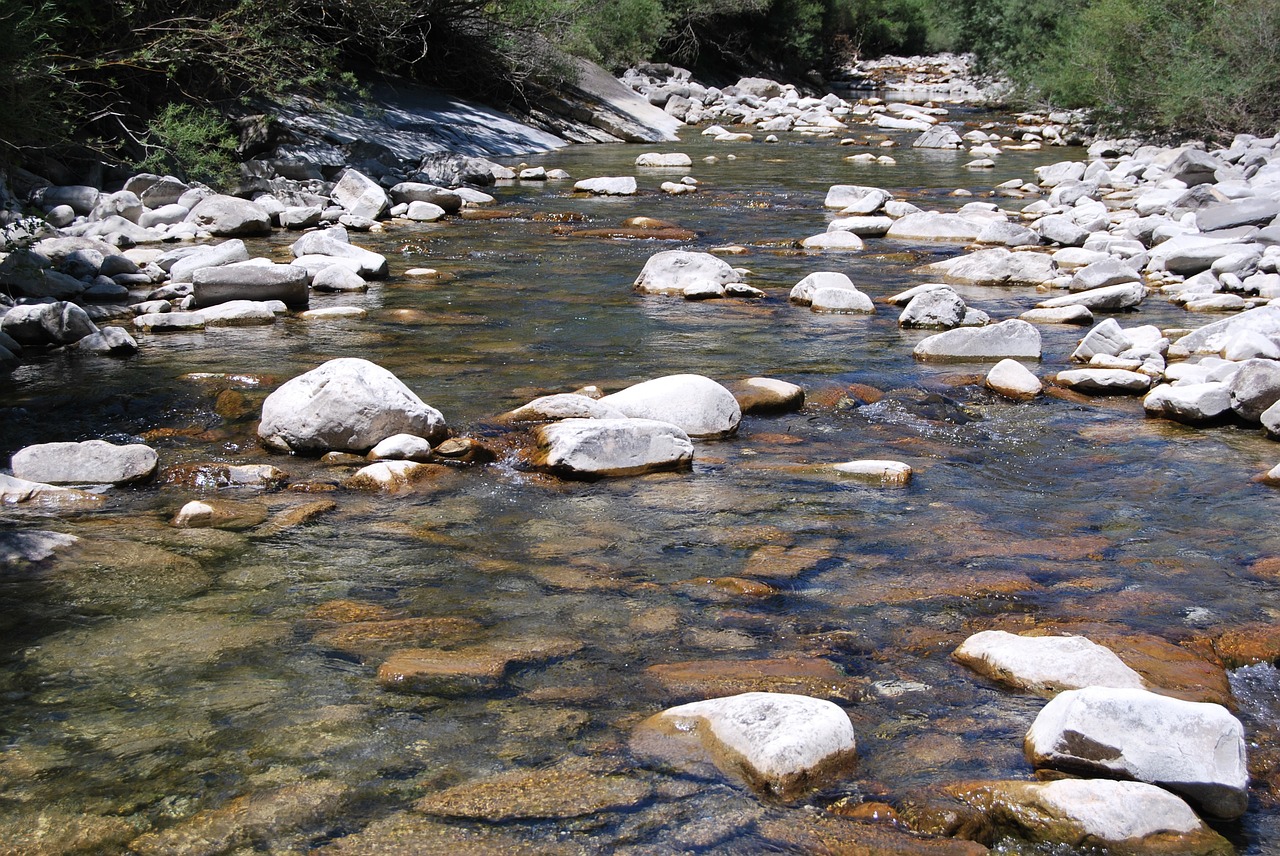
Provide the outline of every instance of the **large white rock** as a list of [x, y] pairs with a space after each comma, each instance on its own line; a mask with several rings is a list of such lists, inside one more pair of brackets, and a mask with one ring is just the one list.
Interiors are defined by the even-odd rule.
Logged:
[[922, 212], [909, 214], [894, 221], [886, 233], [886, 238], [900, 240], [950, 242], [974, 242], [990, 221], [985, 218], [971, 217], [956, 213]]
[[152, 332], [179, 331], [208, 327], [237, 326], [266, 326], [274, 323], [278, 312], [286, 312], [287, 306], [281, 301], [263, 301], [233, 300], [200, 310], [185, 312], [173, 312], [149, 313], [135, 317], [134, 325], [140, 329]]
[[683, 296], [712, 290], [722, 295], [726, 285], [742, 282], [742, 276], [722, 259], [708, 253], [673, 250], [657, 253], [649, 258], [634, 284], [634, 288], [642, 293]]
[[1116, 356], [1132, 348], [1134, 344], [1131, 338], [1114, 318], [1107, 318], [1098, 324], [1085, 335], [1071, 356], [1072, 361], [1088, 363], [1096, 354]]
[[1105, 395], [1129, 394], [1133, 395], [1145, 393], [1150, 389], [1152, 379], [1148, 375], [1124, 369], [1089, 368], [1061, 371], [1055, 377], [1055, 382], [1060, 386], [1083, 393]]
[[637, 190], [637, 184], [634, 177], [626, 176], [624, 177], [599, 177], [580, 180], [574, 184], [574, 191], [586, 192], [596, 195], [634, 195]]
[[536, 427], [534, 432], [539, 448], [536, 464], [557, 473], [582, 478], [628, 476], [663, 470], [682, 469], [690, 466], [693, 456], [693, 447], [688, 435], [679, 427], [668, 422], [638, 418], [591, 418], [585, 419], [572, 418]]
[[859, 236], [850, 231], [829, 231], [803, 238], [799, 245], [804, 249], [819, 250], [859, 251], [865, 248], [865, 244]]
[[334, 186], [331, 195], [332, 199], [348, 213], [358, 217], [376, 219], [383, 215], [390, 204], [390, 198], [380, 184], [356, 170], [348, 167]]
[[1053, 695], [1062, 691], [1092, 686], [1144, 688], [1143, 679], [1109, 649], [1080, 636], [1024, 636], [997, 630], [988, 630], [972, 635], [952, 653], [955, 659], [983, 675], [1004, 683], [1042, 695]]
[[1145, 286], [1140, 282], [1132, 282], [1088, 290], [1042, 301], [1036, 304], [1037, 309], [1057, 309], [1070, 306], [1082, 306], [1092, 311], [1121, 311], [1138, 306], [1146, 296]]
[[932, 287], [924, 290], [917, 294], [909, 301], [898, 319], [899, 326], [906, 328], [944, 328], [949, 329], [960, 325], [964, 319], [966, 306], [962, 298], [950, 287]]
[[1209, 381], [1196, 384], [1162, 384], [1152, 389], [1143, 399], [1143, 407], [1147, 414], [1189, 424], [1196, 424], [1216, 420], [1231, 412], [1231, 403], [1227, 383]]
[[1041, 358], [1041, 338], [1037, 329], [1028, 322], [1017, 319], [1012, 319], [983, 327], [954, 329], [930, 336], [918, 343], [913, 353], [918, 360], [973, 360], [1003, 357], [1037, 359]]
[[1270, 359], [1251, 359], [1241, 363], [1238, 370], [1227, 384], [1231, 409], [1241, 418], [1249, 422], [1259, 422], [1263, 413], [1280, 399], [1280, 362]]
[[883, 189], [869, 186], [849, 185], [832, 185], [829, 189], [824, 201], [824, 207], [844, 210], [853, 207], [859, 208], [858, 214], [871, 214], [881, 209], [892, 195]]
[[350, 243], [347, 231], [339, 225], [330, 229], [306, 233], [290, 246], [296, 262], [311, 256], [324, 256], [340, 259], [349, 260], [356, 272], [366, 277], [378, 278], [387, 276], [388, 264], [385, 256]]
[[811, 310], [815, 312], [834, 314], [875, 314], [875, 307], [870, 297], [856, 288], [830, 287], [825, 286], [814, 289], [810, 301]]
[[623, 419], [627, 416], [616, 408], [584, 395], [573, 393], [564, 393], [540, 397], [506, 414], [507, 419], [518, 422], [555, 421], [572, 418], [591, 419]]
[[1026, 735], [1025, 748], [1029, 760], [1036, 766], [1122, 777], [1158, 785], [1180, 794], [1213, 816], [1230, 819], [1241, 816], [1248, 806], [1246, 752], [1242, 724], [1221, 705], [1183, 701], [1142, 690], [1093, 687], [1060, 693], [1043, 708]]
[[832, 782], [850, 769], [856, 758], [856, 738], [848, 715], [833, 702], [794, 694], [754, 692], [679, 705], [649, 718], [638, 727], [631, 745], [641, 755], [677, 765], [708, 764], [766, 794], [787, 799]]
[[651, 153], [643, 153], [637, 157], [635, 163], [636, 167], [663, 168], [684, 168], [692, 165], [692, 160], [689, 155], [682, 153]]
[[204, 268], [195, 271], [192, 276], [193, 290], [196, 305], [203, 308], [236, 300], [250, 300], [255, 301], [280, 300], [292, 307], [306, 306], [308, 302], [308, 273], [301, 268], [286, 264], [262, 263], [251, 261]]
[[839, 272], [819, 271], [807, 275], [794, 286], [789, 295], [790, 301], [800, 305], [811, 305], [815, 291], [821, 288], [844, 289], [852, 291], [858, 291], [847, 275]]
[[741, 418], [740, 407], [731, 392], [720, 384], [704, 376], [693, 374], [678, 374], [645, 381], [599, 399], [599, 401], [616, 408], [630, 418], [650, 419], [674, 424], [693, 438], [718, 438], [730, 436], [736, 432]]
[[205, 198], [195, 205], [187, 216], [186, 221], [216, 236], [257, 236], [270, 234], [271, 228], [270, 214], [261, 206], [248, 200], [224, 195], [213, 195]]
[[1211, 323], [1192, 332], [1175, 343], [1170, 353], [1195, 354], [1220, 354], [1237, 335], [1248, 332], [1258, 334], [1273, 340], [1280, 339], [1280, 305], [1266, 305]]
[[54, 442], [25, 447], [14, 454], [12, 460], [13, 475], [20, 479], [51, 484], [122, 484], [142, 481], [150, 478], [155, 474], [158, 464], [158, 455], [151, 447], [141, 444], [118, 445], [99, 440], [80, 442]]
[[918, 272], [933, 276], [939, 276], [949, 281], [979, 285], [1037, 285], [1051, 281], [1058, 275], [1056, 264], [1049, 254], [1030, 251], [1011, 251], [997, 247], [922, 266]]
[[242, 240], [232, 239], [216, 245], [192, 248], [190, 252], [172, 262], [168, 269], [170, 281], [174, 283], [191, 282], [195, 271], [210, 267], [232, 264], [250, 260], [247, 248]]
[[828, 224], [827, 231], [846, 231], [863, 238], [884, 236], [893, 223], [892, 218], [884, 216], [855, 215], [835, 219]]
[[364, 453], [386, 438], [399, 433], [414, 434], [434, 443], [444, 439], [448, 430], [440, 411], [426, 404], [388, 370], [366, 360], [355, 358], [338, 358], [290, 380], [269, 395], [264, 402], [258, 436], [270, 448], [293, 452], [350, 451]]
[[999, 394], [1015, 400], [1028, 400], [1040, 394], [1043, 387], [1042, 383], [1036, 375], [1016, 360], [1004, 358], [986, 374], [985, 385]]
[[1232, 852], [1231, 844], [1206, 825], [1183, 800], [1159, 787], [1145, 783], [1107, 780], [1064, 779], [1050, 782], [1009, 781], [965, 783], [945, 787], [947, 792], [987, 813], [1000, 829], [1032, 842], [1071, 847], [1073, 852], [1106, 848], [1107, 852], [1122, 854], [1179, 854], [1183, 856], [1220, 856]]

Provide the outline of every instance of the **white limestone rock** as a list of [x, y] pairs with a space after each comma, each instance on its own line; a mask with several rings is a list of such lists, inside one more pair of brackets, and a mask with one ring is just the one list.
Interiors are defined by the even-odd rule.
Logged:
[[902, 462], [890, 460], [866, 459], [844, 462], [833, 465], [832, 469], [839, 474], [881, 484], [895, 486], [904, 486], [909, 482], [913, 474], [912, 467]]
[[430, 460], [432, 456], [432, 446], [426, 439], [413, 434], [399, 433], [386, 438], [375, 445], [367, 454], [367, 458], [372, 461], [393, 460], [406, 460], [424, 463]]
[[953, 658], [977, 672], [1002, 683], [1040, 695], [1052, 696], [1062, 691], [1094, 686], [1126, 688], [1144, 688], [1143, 679], [1109, 649], [1080, 636], [1026, 636], [990, 629], [972, 635], [953, 652]]
[[985, 377], [985, 385], [990, 389], [1007, 398], [1020, 401], [1032, 399], [1042, 392], [1043, 384], [1036, 375], [1016, 360], [1004, 359], [995, 365]]
[[565, 393], [540, 397], [506, 414], [505, 419], [516, 422], [528, 422], [555, 421], [572, 418], [593, 419], [626, 419], [626, 415], [616, 408], [580, 394], [572, 393]]
[[864, 249], [865, 245], [861, 238], [853, 232], [840, 230], [821, 233], [804, 238], [799, 244], [803, 249], [818, 250], [847, 251], [859, 251]]
[[754, 692], [695, 702], [668, 709], [641, 723], [632, 738], [632, 748], [641, 756], [675, 766], [699, 768], [710, 766], [766, 795], [787, 800], [833, 782], [850, 770], [856, 759], [856, 737], [848, 715], [833, 702], [789, 693]]
[[1133, 282], [1093, 289], [1046, 300], [1036, 304], [1036, 308], [1045, 309], [1059, 309], [1071, 306], [1082, 306], [1094, 312], [1117, 312], [1137, 307], [1145, 299], [1146, 293], [1145, 286], [1140, 282]]
[[1102, 848], [1113, 854], [1178, 854], [1182, 856], [1225, 856], [1234, 850], [1228, 841], [1204, 823], [1182, 799], [1159, 787], [1145, 783], [1096, 779], [1064, 779], [1050, 782], [1008, 781], [969, 782], [946, 786], [944, 791], [986, 813], [1001, 830], [1025, 840], [1042, 845], [1072, 848], [1072, 853]]
[[596, 195], [625, 196], [634, 195], [637, 191], [637, 184], [635, 178], [630, 176], [623, 177], [599, 177], [580, 180], [575, 183], [574, 187], [575, 191], [590, 193]]
[[1207, 382], [1195, 384], [1162, 384], [1153, 388], [1143, 399], [1143, 407], [1148, 415], [1188, 424], [1197, 424], [1209, 422], [1222, 418], [1231, 412], [1231, 401], [1227, 384], [1220, 382]]
[[1003, 248], [992, 248], [923, 266], [917, 272], [932, 276], [937, 276], [952, 282], [980, 285], [1039, 285], [1052, 281], [1058, 274], [1056, 265], [1048, 254], [1030, 251], [1010, 251]]
[[143, 444], [118, 445], [99, 440], [79, 442], [60, 442], [39, 444], [23, 448], [13, 455], [11, 466], [14, 476], [20, 479], [49, 484], [125, 484], [145, 481], [154, 476], [158, 466], [158, 456], [154, 449]]
[[1033, 765], [1127, 778], [1158, 785], [1179, 794], [1209, 814], [1226, 820], [1241, 816], [1248, 806], [1246, 751], [1242, 724], [1225, 708], [1217, 704], [1189, 702], [1137, 689], [1092, 687], [1060, 693], [1042, 709], [1025, 737], [1025, 752]]
[[363, 454], [387, 437], [400, 433], [409, 433], [433, 442], [443, 441], [448, 431], [441, 412], [426, 404], [388, 370], [366, 360], [355, 358], [338, 358], [290, 380], [271, 393], [264, 402], [258, 436], [269, 448], [292, 452], [350, 451]]
[[588, 419], [570, 418], [537, 427], [533, 432], [539, 446], [535, 464], [554, 473], [575, 478], [621, 477], [666, 470], [686, 469], [692, 464], [693, 444], [682, 428], [668, 422], [642, 418], [592, 418]]
[[898, 322], [899, 326], [905, 328], [938, 328], [949, 329], [958, 326], [963, 322], [967, 308], [962, 298], [952, 289], [948, 287], [927, 289], [915, 295], [908, 303], [899, 317]]
[[1041, 359], [1041, 337], [1035, 326], [1016, 318], [983, 327], [954, 329], [933, 335], [918, 343], [913, 353], [917, 360], [975, 360], [1009, 358]]
[[870, 297], [855, 288], [832, 287], [822, 286], [813, 290], [810, 301], [810, 309], [815, 312], [833, 314], [874, 314], [876, 310]]
[[603, 404], [616, 408], [629, 418], [654, 420], [675, 425], [692, 438], [707, 439], [728, 437], [736, 433], [741, 417], [741, 409], [730, 391], [712, 379], [697, 374], [677, 374], [645, 381], [599, 399]]
[[673, 250], [657, 253], [649, 258], [634, 283], [634, 288], [642, 293], [690, 297], [709, 292], [708, 296], [723, 296], [727, 285], [742, 282], [742, 276], [724, 260], [708, 253]]
[[1101, 395], [1136, 395], [1145, 393], [1151, 388], [1152, 378], [1145, 374], [1130, 370], [1103, 368], [1088, 368], [1063, 371], [1055, 375], [1055, 383], [1062, 387], [1086, 394]]
[[886, 238], [898, 240], [945, 242], [974, 242], [989, 223], [989, 219], [967, 216], [957, 213], [922, 212], [905, 215], [895, 220], [886, 233]]
[[331, 190], [331, 199], [349, 214], [359, 217], [375, 220], [382, 216], [390, 206], [390, 199], [387, 193], [378, 182], [354, 169], [348, 167]]

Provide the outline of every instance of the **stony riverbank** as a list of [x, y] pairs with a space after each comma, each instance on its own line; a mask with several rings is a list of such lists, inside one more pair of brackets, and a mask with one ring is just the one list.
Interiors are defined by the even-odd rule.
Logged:
[[[871, 682], [845, 672], [828, 657], [861, 644], [847, 632], [804, 630], [804, 650], [781, 658], [663, 662], [643, 670], [661, 703], [631, 712], [586, 754], [574, 751], [598, 700], [518, 723], [543, 745], [539, 755], [517, 755], [507, 768], [433, 777], [403, 790], [401, 806], [354, 830], [341, 820], [358, 798], [356, 784], [321, 777], [283, 782], [268, 776], [204, 812], [173, 810], [147, 822], [104, 815], [51, 825], [29, 813], [7, 827], [14, 852], [229, 852], [286, 837], [290, 852], [363, 853], [636, 851], [655, 804], [691, 805], [722, 788], [759, 795], [749, 808], [685, 819], [681, 847], [713, 850], [743, 827], [781, 851], [977, 854], [1008, 840], [1136, 853], [1232, 853], [1223, 823], [1273, 806], [1275, 727], [1246, 734], [1226, 669], [1280, 656], [1273, 624], [1243, 626], [1177, 643], [1066, 620], [1025, 628], [987, 612], [917, 644], [937, 648], [1031, 710], [1029, 730], [982, 738], [1026, 753], [1026, 780], [942, 777], [921, 790], [891, 792], [878, 782], [896, 763], [883, 752], [854, 765], [869, 734], [904, 725], [870, 716], [871, 702], [913, 692], [907, 680]], [[794, 234], [780, 250], [803, 257], [813, 270], [798, 282], [768, 282], [731, 263], [752, 246], [654, 252], [636, 273], [634, 291], [675, 311], [748, 305], [861, 320], [893, 312], [904, 329], [938, 330], [914, 346], [917, 360], [961, 362], [1008, 407], [1032, 407], [1046, 393], [1079, 404], [1091, 396], [1141, 395], [1151, 417], [1214, 427], [1229, 422], [1280, 435], [1280, 234], [1280, 162], [1275, 141], [1241, 137], [1228, 149], [1142, 147], [1133, 141], [1095, 142], [1086, 161], [1062, 161], [934, 212], [876, 186], [875, 172], [898, 144], [934, 145], [981, 171], [1007, 152], [1073, 140], [1069, 117], [1028, 117], [958, 133], [944, 107], [813, 96], [754, 78], [715, 92], [667, 70], [629, 79], [673, 118], [716, 124], [725, 159], [796, 136], [824, 141], [865, 180], [831, 186], [808, 234]], [[305, 538], [306, 526], [357, 502], [401, 502], [441, 495], [500, 459], [572, 497], [579, 479], [626, 479], [661, 470], [686, 481], [696, 459], [723, 455], [764, 414], [804, 410], [806, 389], [774, 379], [665, 375], [610, 392], [586, 386], [495, 414], [483, 433], [455, 424], [387, 370], [350, 352], [292, 378], [215, 378], [219, 383], [272, 390], [252, 406], [232, 394], [220, 407], [246, 410], [261, 448], [228, 464], [212, 440], [204, 463], [171, 465], [161, 443], [43, 443], [16, 450], [1, 495], [14, 524], [2, 534], [6, 570], [53, 576], [62, 567], [112, 569], [94, 597], [191, 597], [208, 585], [199, 562], [166, 551], [180, 542], [212, 555], [242, 549], [241, 539]], [[287, 319], [354, 319], [383, 310], [360, 297], [389, 270], [387, 257], [362, 246], [362, 236], [503, 215], [489, 190], [507, 181], [543, 182], [549, 193], [698, 195], [697, 164], [669, 145], [639, 154], [631, 175], [583, 176], [442, 154], [302, 178], [261, 175], [250, 199], [215, 194], [163, 176], [136, 176], [120, 191], [46, 186], [33, 198], [56, 228], [0, 262], [0, 281], [9, 293], [0, 322], [7, 364], [63, 347], [71, 359], [121, 361], [172, 334], [196, 335], [224, 325], [273, 327]], [[467, 617], [409, 615], [350, 597], [325, 601], [293, 626], [272, 618], [237, 628], [203, 611], [145, 633], [146, 615], [90, 628], [79, 646], [37, 645], [27, 659], [50, 674], [121, 673], [173, 654], [209, 663], [298, 635], [354, 659], [366, 684], [394, 700], [571, 701], [590, 687], [524, 684], [532, 669], [585, 662], [592, 655], [574, 635], [532, 638]], [[736, 604], [768, 598], [832, 557], [785, 541], [760, 545], [740, 573], [686, 580]], [[840, 268], [881, 241], [965, 251], [918, 269], [919, 285], [877, 302]], [[86, 522], [127, 491], [146, 491], [165, 518], [145, 521], [163, 544], [126, 557], [94, 555]], [[917, 477], [904, 461], [861, 458], [798, 464], [793, 476], [859, 480], [872, 493], [897, 491]], [[1013, 570], [988, 579], [908, 579], [932, 595], [1021, 592], [1037, 585]], [[1039, 377], [1045, 326], [1079, 325], [1075, 369]], [[604, 239], [686, 241], [682, 223], [628, 221]], [[282, 735], [315, 728], [336, 741], [362, 713], [330, 705]], [[555, 585], [616, 586], [639, 598], [646, 585], [598, 579], [578, 569], [576, 552]], [[1185, 326], [1127, 324], [1161, 298], [1185, 309]], [[647, 610], [635, 619], [655, 641], [678, 631], [676, 618]], [[25, 745], [0, 776], [58, 767]], [[307, 314], [316, 294], [351, 294], [342, 311]], [[864, 595], [887, 610], [921, 595], [895, 590]], [[397, 287], [450, 276], [446, 266], [408, 271]], [[950, 724], [958, 743], [981, 726], [972, 709]], [[1000, 295], [1029, 287], [1043, 299], [1034, 309]], [[250, 253], [271, 236], [292, 258]], [[1095, 548], [1076, 542], [1050, 546], [1066, 555]], [[266, 499], [287, 494], [298, 500], [281, 511]], [[564, 834], [538, 841], [549, 823]]]

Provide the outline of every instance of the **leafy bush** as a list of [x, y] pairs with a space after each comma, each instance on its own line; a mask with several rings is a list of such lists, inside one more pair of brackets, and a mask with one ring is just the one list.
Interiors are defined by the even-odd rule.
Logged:
[[145, 141], [148, 155], [135, 165], [141, 170], [163, 174], [170, 173], [189, 181], [200, 181], [217, 187], [229, 185], [237, 176], [235, 154], [237, 139], [227, 121], [215, 110], [188, 105], [168, 104], [150, 121]]

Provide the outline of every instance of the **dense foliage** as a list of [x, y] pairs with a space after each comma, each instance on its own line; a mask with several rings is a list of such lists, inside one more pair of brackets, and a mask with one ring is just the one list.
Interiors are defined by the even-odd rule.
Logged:
[[960, 40], [991, 66], [1009, 75], [1025, 95], [1063, 106], [1092, 108], [1115, 129], [1161, 134], [1218, 137], [1246, 131], [1270, 136], [1280, 130], [1280, 55], [1274, 48], [1280, 38], [1280, 5], [1272, 0], [1002, 0], [972, 0], [955, 6]]
[[859, 56], [973, 48], [990, 68], [1009, 74], [1026, 95], [1066, 106], [1090, 106], [1118, 124], [1143, 130], [1207, 134], [1231, 130], [1274, 131], [1280, 112], [1274, 93], [1280, 80], [1280, 5], [1273, 0], [765, 0], [119, 0], [0, 0], [0, 60], [9, 73], [0, 79], [0, 163], [29, 163], [74, 150], [131, 164], [168, 165], [172, 171], [211, 174], [225, 170], [234, 129], [221, 118], [258, 96], [300, 91], [344, 93], [371, 71], [411, 77], [496, 102], [512, 103], [573, 77], [573, 56], [588, 57], [616, 69], [651, 58], [728, 72], [758, 69], [797, 78], [831, 69]]

